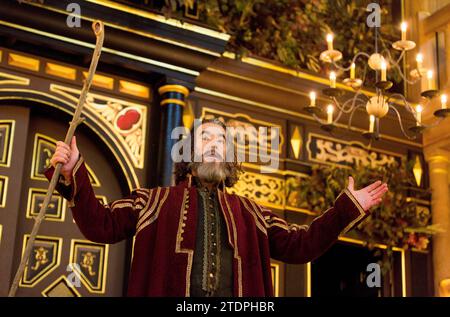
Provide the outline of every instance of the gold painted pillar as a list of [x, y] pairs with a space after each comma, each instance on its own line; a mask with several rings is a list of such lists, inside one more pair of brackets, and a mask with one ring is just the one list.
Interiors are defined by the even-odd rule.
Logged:
[[440, 150], [425, 150], [426, 159], [429, 165], [430, 185], [432, 193], [432, 199], [431, 203], [432, 209], [432, 218], [433, 224], [439, 224], [445, 232], [436, 234], [433, 238], [433, 256], [434, 278], [434, 284], [435, 296], [449, 296], [450, 290], [449, 286], [450, 276], [450, 193], [449, 184], [450, 162], [450, 152], [444, 151]]

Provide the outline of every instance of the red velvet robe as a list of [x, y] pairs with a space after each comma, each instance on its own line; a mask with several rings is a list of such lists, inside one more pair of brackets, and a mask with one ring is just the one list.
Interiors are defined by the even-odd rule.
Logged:
[[[136, 236], [128, 289], [128, 296], [190, 296], [190, 278], [192, 266], [197, 220], [197, 197], [195, 188], [188, 180], [175, 186], [133, 190], [128, 197], [104, 205], [97, 200], [90, 183], [86, 167], [81, 157], [74, 169], [72, 184], [68, 186], [60, 182], [56, 188], [69, 202], [75, 221], [83, 235], [89, 240], [100, 243], [113, 243]], [[235, 296], [273, 296], [270, 263], [270, 258], [290, 263], [306, 263], [315, 259], [325, 252], [337, 239], [368, 215], [348, 190], [344, 190], [335, 201], [334, 206], [318, 217], [308, 226], [289, 224], [266, 208], [247, 198], [225, 192], [218, 189], [220, 206], [227, 226], [228, 242], [234, 251], [233, 268]], [[51, 166], [44, 174], [51, 180], [54, 170]]]

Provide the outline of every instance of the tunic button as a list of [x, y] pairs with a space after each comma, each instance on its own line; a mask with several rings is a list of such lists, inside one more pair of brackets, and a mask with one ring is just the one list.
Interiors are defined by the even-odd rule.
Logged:
[[214, 277], [213, 273], [210, 273], [209, 275], [212, 279]]

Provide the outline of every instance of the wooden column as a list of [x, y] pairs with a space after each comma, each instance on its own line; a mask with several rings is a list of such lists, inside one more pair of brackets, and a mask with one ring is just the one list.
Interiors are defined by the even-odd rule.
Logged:
[[444, 285], [450, 281], [450, 254], [449, 250], [450, 242], [450, 201], [449, 184], [450, 162], [450, 152], [444, 151], [439, 149], [433, 150], [425, 150], [426, 159], [429, 165], [430, 183], [430, 187], [432, 191], [432, 199], [431, 203], [432, 209], [432, 216], [433, 224], [439, 224], [444, 232], [436, 234], [433, 238], [433, 255], [434, 277], [434, 287], [436, 296], [444, 296], [446, 291]]

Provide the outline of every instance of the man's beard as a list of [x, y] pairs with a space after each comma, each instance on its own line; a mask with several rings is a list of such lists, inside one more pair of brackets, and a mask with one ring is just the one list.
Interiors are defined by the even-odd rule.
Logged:
[[222, 162], [195, 162], [190, 164], [191, 169], [197, 173], [197, 177], [203, 182], [217, 184], [225, 180], [229, 175], [229, 171], [226, 167], [226, 163]]

